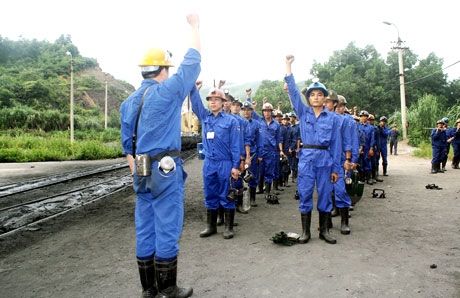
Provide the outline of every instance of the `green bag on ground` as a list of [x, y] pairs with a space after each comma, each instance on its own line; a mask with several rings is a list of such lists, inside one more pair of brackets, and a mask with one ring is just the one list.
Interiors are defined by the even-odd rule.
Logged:
[[282, 231], [281, 231], [277, 233], [270, 239], [275, 243], [282, 244], [284, 245], [291, 246], [296, 243], [298, 243], [300, 237], [298, 234], [290, 232], [288, 233], [286, 233]]

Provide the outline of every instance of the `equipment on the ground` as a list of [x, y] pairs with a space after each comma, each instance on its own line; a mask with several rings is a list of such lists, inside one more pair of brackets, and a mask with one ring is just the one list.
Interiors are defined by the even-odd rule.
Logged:
[[384, 189], [373, 189], [373, 190], [372, 194], [373, 198], [386, 198], [385, 192]]
[[441, 188], [435, 184], [429, 184], [425, 186], [426, 188], [427, 189], [431, 189], [439, 190], [443, 189]]
[[357, 170], [353, 170], [349, 175], [351, 176], [345, 176], [345, 183], [347, 192], [350, 197], [352, 201], [352, 205], [354, 205], [359, 202], [363, 194], [364, 188], [364, 182], [359, 180], [359, 173]]
[[271, 194], [267, 194], [265, 198], [268, 204], [279, 204], [279, 199], [277, 195]]
[[270, 239], [275, 243], [282, 244], [284, 245], [291, 246], [294, 244], [299, 242], [299, 240], [300, 236], [296, 233], [289, 232], [287, 233], [281, 231], [277, 233]]

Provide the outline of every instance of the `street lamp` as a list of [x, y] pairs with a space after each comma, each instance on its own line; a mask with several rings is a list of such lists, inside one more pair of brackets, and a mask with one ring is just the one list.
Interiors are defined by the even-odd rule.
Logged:
[[73, 67], [74, 63], [73, 61], [73, 57], [70, 51], [67, 51], [66, 54], [71, 56], [70, 57], [70, 82], [71, 80], [70, 89], [70, 142], [73, 143], [74, 139], [74, 99], [73, 80]]
[[407, 140], [406, 112], [405, 90], [404, 79], [404, 70], [402, 53], [403, 49], [402, 45], [402, 41], [399, 34], [399, 30], [397, 26], [393, 23], [384, 21], [383, 23], [387, 25], [393, 25], [397, 30], [398, 35], [397, 46], [392, 48], [398, 50], [399, 71], [400, 85], [401, 110], [403, 140]]
[[108, 120], [107, 122], [108, 114], [108, 92], [107, 88], [108, 90], [107, 79], [105, 82], [105, 122], [104, 127], [106, 131], [107, 129], [107, 124]]

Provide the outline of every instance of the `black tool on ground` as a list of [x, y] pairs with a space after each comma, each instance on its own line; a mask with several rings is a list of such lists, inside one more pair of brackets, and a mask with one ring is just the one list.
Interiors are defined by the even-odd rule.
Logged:
[[385, 192], [384, 189], [373, 189], [373, 190], [372, 194], [373, 198], [386, 198]]
[[266, 199], [268, 204], [279, 204], [279, 198], [275, 195], [271, 194], [267, 194], [265, 198]]
[[435, 184], [428, 184], [424, 187], [426, 187], [426, 189], [431, 189], [439, 190], [443, 189], [441, 188]]

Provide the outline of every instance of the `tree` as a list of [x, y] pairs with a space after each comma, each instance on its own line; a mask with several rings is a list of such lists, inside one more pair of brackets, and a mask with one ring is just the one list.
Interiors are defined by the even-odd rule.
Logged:
[[427, 94], [423, 96], [416, 102], [407, 110], [407, 121], [409, 124], [409, 128], [408, 132], [410, 141], [412, 145], [417, 145], [424, 140], [428, 139], [432, 128], [436, 127], [436, 121], [446, 116], [445, 111], [439, 103], [437, 96]]

